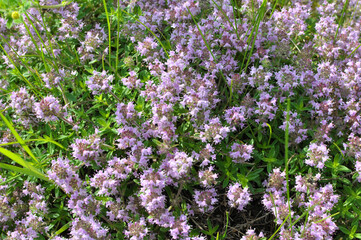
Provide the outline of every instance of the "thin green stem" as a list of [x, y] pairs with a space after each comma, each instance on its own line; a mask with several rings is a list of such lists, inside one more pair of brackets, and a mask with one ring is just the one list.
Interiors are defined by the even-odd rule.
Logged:
[[307, 209], [303, 212], [301, 216], [300, 216], [294, 221], [293, 222], [291, 226], [290, 224], [290, 228], [291, 228], [298, 222], [306, 215], [310, 212], [309, 211], [313, 210], [315, 206], [311, 206], [311, 207]]
[[276, 205], [274, 201], [273, 195], [270, 191], [269, 195], [270, 194], [271, 201], [273, 205], [275, 212], [275, 219], [277, 219], [277, 210]]
[[104, 7], [106, 15], [108, 27], [108, 35], [109, 47], [108, 51], [109, 57], [109, 62], [111, 65], [111, 27], [110, 23], [109, 16], [107, 8], [106, 2], [107, 1], [103, 0]]
[[116, 96], [114, 92], [110, 91], [109, 93], [120, 103], [122, 103], [121, 99]]
[[71, 122], [64, 117], [60, 115], [56, 116], [68, 124], [74, 127], [75, 126], [77, 125], [75, 124], [72, 122]]
[[46, 26], [46, 24], [44, 16], [42, 11], [40, 11], [42, 20], [43, 25], [42, 23], [42, 25], [45, 30], [49, 45], [51, 50], [51, 54], [52, 54], [55, 66], [57, 72], [59, 73], [59, 67], [57, 62], [56, 59], [54, 52], [54, 49], [51, 41], [51, 37], [49, 32]]
[[32, 8], [45, 9], [54, 9], [64, 7], [74, 1], [65, 1], [60, 4], [56, 5], [44, 5], [42, 6], [38, 4], [37, 5], [33, 5]]
[[339, 31], [342, 26], [342, 25], [344, 18], [344, 17], [346, 13], [345, 14], [348, 4], [349, 0], [346, 0], [343, 6], [343, 9], [341, 13], [341, 17], [340, 17], [337, 29], [335, 35], [334, 40], [333, 42], [335, 43], [337, 36]]
[[[289, 214], [291, 214], [290, 192], [289, 185], [289, 169], [288, 154], [289, 136], [289, 129], [290, 111], [290, 100], [288, 97], [287, 102], [287, 115], [286, 119], [285, 138], [285, 167], [287, 191], [287, 199], [289, 211]], [[290, 225], [292, 225], [292, 216], [290, 216]], [[292, 232], [292, 229], [291, 230]]]
[[309, 213], [307, 210], [306, 215], [306, 217], [304, 223], [303, 229], [301, 235], [302, 238], [304, 234], [305, 233], [306, 227], [308, 220]]
[[251, 33], [247, 40], [247, 44], [248, 43], [252, 40], [253, 37], [253, 42], [251, 47], [250, 52], [248, 55], [246, 64], [244, 68], [243, 69], [245, 59], [246, 59], [247, 54], [244, 55], [244, 56], [240, 70], [240, 72], [247, 69], [248, 66], [252, 56], [255, 43], [256, 39], [257, 39], [258, 31], [260, 25], [265, 15], [266, 10], [266, 6], [267, 0], [264, 0], [261, 5], [256, 18], [255, 25], [252, 29]]
[[[116, 56], [115, 71], [118, 71], [119, 57], [119, 38], [120, 22], [119, 11], [119, 7], [118, 5], [117, 14], [117, 29], [116, 46]], [[118, 0], [118, 4], [119, 6], [119, 2]], [[117, 74], [115, 77], [117, 78]], [[115, 73], [116, 75], [116, 72]]]
[[274, 5], [270, 16], [269, 19], [271, 19], [271, 17], [272, 17], [275, 10], [276, 5], [278, 4], [278, 0], [276, 0], [275, 4]]
[[344, 59], [349, 58], [361, 47], [361, 42], [347, 57]]
[[290, 213], [289, 213], [283, 222], [273, 234], [268, 240], [270, 240], [274, 238], [276, 234], [277, 234], [288, 219], [290, 217]]
[[[238, 7], [237, 5], [237, 1], [232, 1], [232, 7], [234, 18], [234, 24], [236, 29], [236, 33], [238, 33], [238, 27], [237, 20], [236, 11]], [[240, 37], [237, 35], [238, 36], [238, 40], [240, 40]], [[235, 8], [234, 4], [235, 6], [236, 4], [236, 8]], [[238, 17], [239, 19], [239, 16]]]

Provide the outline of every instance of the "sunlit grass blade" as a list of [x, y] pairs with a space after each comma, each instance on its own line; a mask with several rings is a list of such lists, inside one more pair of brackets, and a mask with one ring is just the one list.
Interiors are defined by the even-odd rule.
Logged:
[[0, 181], [0, 186], [3, 185], [4, 185], [12, 181], [22, 175], [21, 173], [18, 174], [12, 177], [7, 177], [7, 179], [5, 181], [1, 182]]
[[[116, 44], [116, 54], [115, 71], [119, 70], [118, 69], [119, 59], [119, 40], [120, 36], [119, 38], [120, 24], [120, 19], [119, 12], [120, 14], [119, 7], [118, 5], [117, 12], [116, 10], [117, 14], [117, 29], [116, 33], [117, 31]], [[115, 78], [119, 77], [118, 76], [115, 72]], [[119, 1], [118, 4], [119, 5]]]
[[109, 16], [107, 8], [106, 2], [107, 1], [103, 0], [103, 3], [105, 11], [107, 21], [108, 29], [108, 43], [109, 47], [108, 51], [109, 57], [109, 62], [111, 66], [111, 26], [109, 18]]
[[229, 213], [230, 212], [226, 211], [226, 228], [224, 234], [222, 235], [222, 239], [226, 239], [227, 233], [229, 222]]
[[[24, 140], [25, 143], [30, 142], [39, 142], [40, 144], [45, 143], [52, 143], [60, 147], [61, 148], [65, 149], [66, 148], [59, 143], [51, 139], [41, 138], [38, 139], [30, 139]], [[7, 142], [9, 143], [4, 143], [0, 144], [0, 146], [8, 146], [16, 144], [20, 144], [20, 142]]]
[[349, 58], [361, 47], [361, 42], [347, 57], [344, 59]]
[[67, 5], [71, 4], [74, 1], [72, 0], [68, 1], [63, 1], [59, 4], [55, 5], [40, 5], [38, 2], [37, 5], [33, 5], [32, 7], [42, 9], [54, 9], [64, 7]]
[[[31, 171], [32, 173], [37, 175], [41, 179], [49, 181], [45, 176], [45, 175], [40, 172], [39, 170], [34, 167], [29, 163], [23, 159], [18, 155], [4, 148], [0, 147], [0, 153], [12, 160], [20, 165], [24, 167], [24, 169], [28, 170], [27, 172]], [[6, 167], [5, 165], [4, 169]], [[10, 167], [6, 168], [9, 169], [9, 168]], [[11, 166], [13, 165], [8, 165]]]
[[[51, 53], [53, 57], [54, 60], [53, 63], [58, 73], [59, 71], [59, 69], [58, 64], [56, 60], [56, 57], [55, 57], [53, 45], [51, 39], [50, 34], [47, 28], [46, 23], [46, 18], [45, 20], [44, 15], [42, 11], [40, 11], [42, 22], [38, 21], [43, 27], [46, 33], [46, 34], [51, 51]], [[43, 42], [44, 46], [46, 45]], [[54, 38], [53, 40], [55, 40]], [[39, 6], [39, 3], [38, 4]]]
[[56, 231], [54, 235], [49, 238], [52, 239], [57, 236], [64, 232], [65, 231], [71, 226], [71, 222], [66, 223], [64, 226], [63, 226], [57, 231]]
[[289, 213], [282, 223], [274, 233], [268, 240], [272, 240], [275, 236], [281, 229], [286, 222], [290, 216], [290, 213]]
[[[46, 70], [47, 69], [48, 71], [48, 64], [46, 62], [44, 55], [43, 47], [41, 45], [41, 51], [40, 49], [37, 42], [36, 41], [28, 26], [25, 21], [23, 21], [23, 25], [24, 25], [27, 31], [27, 32], [31, 39], [34, 45], [35, 46], [38, 53], [41, 57], [43, 61]], [[31, 24], [34, 30], [37, 34], [39, 38], [43, 44], [44, 45], [43, 41], [42, 40], [40, 35], [31, 21], [26, 13], [25, 11], [25, 13]]]
[[22, 168], [8, 164], [2, 163], [0, 163], [0, 168], [9, 170], [15, 172], [20, 173], [18, 174], [23, 174], [35, 177], [43, 180], [48, 181], [50, 182], [48, 178], [44, 175], [40, 173], [27, 168]]
[[31, 151], [29, 147], [27, 146], [25, 142], [16, 131], [11, 122], [0, 112], [0, 116], [1, 118], [9, 129], [13, 135], [20, 144], [33, 160], [37, 163], [40, 163]]

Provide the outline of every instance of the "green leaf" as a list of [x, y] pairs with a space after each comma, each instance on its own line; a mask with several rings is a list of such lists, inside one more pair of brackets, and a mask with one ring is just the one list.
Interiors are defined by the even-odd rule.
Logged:
[[229, 177], [227, 177], [224, 181], [222, 185], [223, 188], [226, 188], [228, 185], [229, 181]]
[[71, 101], [74, 102], [78, 101], [77, 100], [75, 96], [73, 94], [69, 93], [65, 93], [66, 98]]
[[350, 235], [354, 235], [356, 232], [358, 227], [359, 226], [356, 225], [352, 226], [352, 227]]
[[260, 134], [259, 132], [258, 136], [257, 140], [258, 138], [258, 142], [261, 142], [263, 138], [263, 134]]
[[[40, 144], [48, 142], [54, 143], [56, 145], [64, 149], [66, 148], [64, 147], [60, 144], [50, 138], [45, 135], [43, 139], [42, 138], [36, 139], [28, 139], [23, 141], [26, 142], [40, 142]], [[21, 144], [18, 142], [7, 142], [9, 143], [4, 143], [0, 144], [0, 146], [9, 146], [7, 145]]]
[[110, 127], [109, 126], [109, 125], [104, 118], [98, 118], [97, 121], [100, 125], [106, 128]]
[[62, 233], [70, 227], [71, 222], [69, 222], [66, 224], [57, 231], [55, 232], [55, 236], [54, 237], [61, 234]]
[[162, 146], [162, 142], [159, 141], [155, 139], [152, 139], [152, 143], [153, 142], [158, 146]]
[[261, 159], [265, 162], [272, 163], [277, 161], [277, 159], [275, 158], [263, 158]]
[[8, 19], [8, 20], [6, 24], [6, 26], [9, 30], [12, 26], [13, 24], [13, 19], [12, 18]]
[[258, 178], [261, 172], [263, 172], [263, 168], [259, 168], [261, 169], [258, 169], [254, 171], [247, 175], [247, 179], [250, 180], [254, 180]]
[[361, 239], [361, 233], [356, 233], [354, 236], [355, 238], [360, 239]]
[[246, 187], [249, 180], [250, 179], [246, 178], [243, 174], [237, 174], [237, 176], [239, 180], [240, 181], [242, 186], [245, 187]]
[[65, 147], [51, 138], [45, 135], [44, 134], [44, 138], [43, 139], [39, 138], [41, 139], [33, 139], [33, 141], [45, 142], [49, 142], [54, 144], [60, 147], [61, 148], [65, 149]]
[[344, 172], [351, 172], [351, 170], [345, 166], [344, 165], [340, 165], [337, 167], [337, 171]]
[[338, 153], [337, 153], [334, 158], [334, 163], [337, 163], [337, 165], [340, 161], [342, 156]]
[[350, 232], [348, 229], [342, 226], [339, 226], [339, 229], [344, 233], [348, 235]]

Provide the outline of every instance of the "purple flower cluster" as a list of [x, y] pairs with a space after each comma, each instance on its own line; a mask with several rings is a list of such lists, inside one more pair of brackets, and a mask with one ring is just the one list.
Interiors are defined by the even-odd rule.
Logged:
[[46, 122], [52, 121], [56, 121], [60, 118], [58, 117], [62, 117], [66, 116], [66, 112], [63, 111], [63, 107], [60, 105], [59, 100], [52, 96], [46, 96], [48, 97], [44, 97], [41, 101], [34, 104], [34, 110], [36, 114], [37, 118], [38, 118]]
[[247, 229], [246, 235], [245, 235], [240, 239], [243, 240], [258, 240], [263, 238], [264, 236], [262, 232], [261, 233], [257, 235], [254, 229], [249, 229], [248, 231]]
[[95, 54], [99, 48], [101, 46], [102, 46], [107, 38], [107, 36], [105, 33], [103, 28], [98, 24], [96, 24], [94, 28], [87, 32], [84, 41], [81, 42], [81, 46], [78, 49], [79, 54], [81, 55], [80, 59], [84, 62], [88, 60], [94, 60], [95, 58]]
[[67, 193], [72, 193], [79, 190], [82, 187], [83, 183], [76, 171], [77, 169], [75, 166], [70, 163], [68, 159], [64, 159], [58, 158], [57, 160], [53, 160], [52, 163], [52, 167], [48, 172], [48, 177], [52, 180], [62, 189]]
[[[24, 189], [18, 191], [13, 192], [13, 200], [9, 201], [7, 200], [2, 203], [7, 203], [9, 208], [9, 209], [3, 213], [8, 212], [8, 215], [5, 215], [4, 222], [5, 222], [11, 218], [14, 220], [15, 228], [11, 231], [7, 231], [7, 236], [11, 239], [34, 239], [40, 237], [40, 235], [48, 231], [48, 227], [46, 222], [44, 218], [48, 212], [48, 208], [47, 203], [44, 195], [45, 189], [40, 186], [30, 182], [26, 181], [24, 183]], [[4, 230], [10, 226], [5, 227]], [[7, 196], [4, 193], [3, 196]]]
[[111, 75], [108, 76], [106, 71], [99, 72], [95, 71], [93, 71], [93, 74], [86, 82], [87, 85], [94, 95], [97, 95], [104, 92], [108, 92], [111, 91], [112, 87], [110, 84], [113, 80], [113, 76]]
[[61, 33], [57, 36], [60, 40], [64, 40], [70, 38], [77, 38], [84, 25], [83, 21], [77, 19], [79, 12], [80, 8], [77, 3], [71, 3], [60, 9], [55, 8], [53, 11], [61, 15], [62, 16], [61, 21], [61, 25], [59, 28], [59, 33]]
[[130, 89], [135, 89], [133, 88], [139, 89], [144, 85], [137, 77], [137, 76], [136, 72], [130, 70], [129, 75], [127, 78], [123, 78], [122, 80], [123, 84], [129, 88]]
[[285, 172], [281, 172], [279, 169], [275, 169], [270, 175], [269, 180], [264, 183], [267, 188], [267, 193], [264, 197], [263, 202], [266, 208], [267, 209], [272, 211], [277, 220], [277, 224], [282, 224], [286, 217], [291, 216], [294, 220], [300, 217], [294, 209], [296, 207], [302, 209], [300, 213], [307, 211], [308, 217], [305, 221], [295, 228], [294, 227], [292, 236], [287, 222], [281, 229], [280, 235], [282, 239], [287, 239], [290, 237], [297, 239], [325, 239], [330, 238], [338, 228], [332, 219], [330, 212], [337, 202], [338, 202], [339, 196], [335, 194], [331, 183], [319, 188], [317, 181], [321, 178], [320, 174], [313, 176], [309, 174], [305, 176], [297, 175], [295, 187], [297, 194], [295, 199], [289, 199], [290, 203], [288, 203], [286, 196], [286, 191]]
[[60, 83], [65, 81], [65, 78], [67, 78], [71, 76], [71, 75], [75, 75], [75, 72], [71, 72], [71, 74], [69, 71], [62, 69], [57, 70], [59, 71], [52, 70], [52, 71], [47, 73], [41, 74], [42, 78], [42, 79], [45, 83], [45, 87], [49, 88], [50, 89], [54, 87], [60, 86]]
[[86, 166], [90, 166], [91, 163], [94, 162], [99, 165], [100, 164], [99, 159], [100, 161], [103, 150], [101, 149], [101, 145], [103, 141], [98, 136], [96, 132], [95, 134], [90, 136], [86, 139], [75, 139], [75, 143], [71, 144], [70, 147], [72, 148], [73, 152], [72, 154], [74, 158], [78, 159], [79, 160], [85, 164]]
[[230, 202], [228, 202], [230, 206], [236, 208], [240, 211], [242, 211], [246, 205], [250, 202], [251, 199], [250, 194], [248, 188], [242, 188], [242, 186], [238, 183], [234, 183], [236, 184], [231, 185], [227, 193], [227, 197], [229, 201]]
[[343, 145], [346, 149], [347, 154], [356, 160], [355, 167], [357, 174], [358, 172], [358, 176], [357, 178], [360, 183], [361, 181], [361, 138], [352, 134], [351, 134], [348, 139], [348, 143]]
[[131, 223], [128, 223], [128, 228], [125, 232], [126, 237], [131, 240], [141, 240], [145, 238], [147, 236], [148, 230], [146, 227], [146, 222], [144, 218], [141, 218], [139, 221]]
[[198, 206], [200, 211], [202, 212], [206, 212], [211, 211], [214, 209], [214, 205], [218, 202], [217, 197], [216, 199], [217, 194], [214, 188], [210, 188], [205, 190], [199, 191], [196, 190], [195, 193], [194, 197], [195, 201]]
[[285, 172], [281, 172], [279, 168], [273, 169], [273, 172], [270, 174], [268, 182], [265, 180], [264, 184], [267, 188], [266, 193], [263, 198], [263, 203], [266, 209], [272, 211], [275, 216], [276, 216], [276, 220], [277, 224], [281, 224], [286, 218], [288, 214], [294, 215], [293, 210], [290, 214], [288, 206], [287, 200], [284, 196], [286, 192], [286, 186]]
[[203, 130], [200, 134], [202, 141], [206, 142], [210, 142], [216, 144], [220, 143], [222, 139], [226, 138], [228, 133], [230, 132], [230, 131], [229, 127], [223, 126], [221, 123], [219, 118], [213, 118], [215, 119], [210, 119], [208, 123], [204, 125], [204, 132]]
[[[251, 200], [251, 192], [259, 182], [248, 179], [248, 186], [235, 183], [220, 190], [217, 185], [226, 177], [233, 180], [239, 172], [257, 170], [260, 156], [284, 154], [273, 150], [281, 143], [280, 137], [288, 126], [291, 151], [300, 156], [303, 147], [307, 147], [305, 162], [301, 167], [310, 171], [325, 169], [325, 164], [333, 155], [331, 144], [340, 139], [345, 140], [345, 161], [350, 161], [357, 173], [356, 177], [361, 183], [361, 81], [360, 14], [358, 1], [350, 0], [345, 6], [356, 9], [354, 15], [345, 14], [345, 21], [339, 26], [343, 2], [320, 0], [315, 8], [310, 1], [294, 1], [275, 7], [273, 2], [244, 0], [238, 8], [232, 5], [238, 1], [224, 0], [154, 0], [118, 1], [122, 18], [111, 5], [105, 6], [110, 12], [109, 27], [102, 15], [95, 24], [91, 16], [100, 12], [89, 13], [89, 18], [80, 19], [89, 6], [99, 6], [93, 0], [88, 3], [63, 3], [59, 0], [42, 0], [38, 3], [46, 7], [30, 7], [22, 22], [7, 28], [8, 20], [0, 17], [1, 46], [0, 70], [7, 80], [0, 80], [1, 98], [11, 91], [9, 99], [0, 99], [0, 108], [28, 130], [26, 137], [44, 133], [43, 125], [47, 124], [62, 143], [70, 143], [69, 151], [55, 152], [56, 159], [51, 162], [47, 175], [51, 182], [65, 193], [71, 226], [67, 233], [71, 239], [110, 239], [113, 232], [122, 224], [124, 237], [130, 239], [154, 239], [159, 232], [167, 231], [167, 237], [174, 239], [206, 239], [200, 236], [193, 237], [191, 215], [209, 214], [219, 206], [235, 208], [241, 212]], [[264, 183], [265, 191], [262, 202], [267, 210], [273, 213], [277, 224], [284, 224], [279, 233], [279, 239], [331, 239], [337, 228], [330, 213], [338, 201], [333, 185], [316, 183], [329, 171], [324, 170], [315, 176], [298, 173], [290, 200], [287, 196], [287, 190], [286, 173], [271, 162], [266, 165], [270, 175]], [[32, 182], [24, 181], [24, 189], [12, 189], [5, 178], [0, 177], [0, 227], [9, 239], [31, 239], [49, 237], [53, 229], [49, 228], [48, 208], [44, 195], [46, 189]], [[54, 127], [52, 122], [60, 120], [73, 125], [72, 120], [65, 119], [67, 112], [75, 113], [81, 121], [102, 120], [91, 111], [94, 104], [102, 115], [107, 114], [108, 128], [90, 134], [92, 125], [77, 132], [75, 139], [64, 125]], [[296, 220], [303, 212], [307, 212], [307, 218], [292, 226], [284, 220], [288, 217]], [[250, 229], [242, 239], [259, 239], [264, 236]], [[111, 41], [121, 35], [118, 47], [108, 43], [106, 28], [110, 27]], [[14, 142], [9, 132], [2, 131], [1, 143]], [[122, 62], [115, 71], [117, 83], [109, 72], [114, 67], [113, 60]], [[292, 101], [290, 113], [285, 112], [287, 97]], [[119, 21], [121, 32], [113, 34], [114, 24]], [[92, 102], [87, 91], [97, 96], [97, 105]], [[255, 139], [253, 129], [261, 136], [267, 134], [267, 138]], [[256, 15], [255, 10], [264, 8], [265, 16]], [[223, 194], [229, 202], [222, 205], [219, 194]], [[79, 75], [90, 69], [95, 69], [90, 76]], [[40, 45], [44, 62], [38, 60]], [[74, 54], [68, 62], [63, 61], [69, 53]], [[254, 20], [260, 21], [258, 27], [254, 29]], [[120, 102], [111, 102], [110, 94]], [[127, 11], [132, 17], [124, 15], [122, 10]], [[27, 88], [23, 87], [23, 80], [27, 81]], [[193, 20], [192, 15], [197, 17], [197, 25]], [[290, 167], [299, 166], [292, 161]], [[49, 58], [55, 61], [48, 66]], [[115, 56], [115, 46], [120, 56]], [[263, 180], [260, 173], [256, 180]], [[257, 160], [250, 164], [252, 156]], [[43, 80], [45, 88], [39, 86]]]
[[90, 184], [91, 186], [99, 189], [98, 194], [107, 196], [111, 195], [115, 195], [119, 193], [118, 188], [123, 180], [125, 180], [129, 174], [132, 170], [133, 163], [126, 159], [120, 159], [115, 157], [115, 158], [109, 161], [109, 165], [106, 169], [98, 171], [90, 180]]
[[32, 123], [36, 123], [38, 121], [37, 120], [33, 112], [34, 102], [35, 104], [35, 98], [29, 94], [25, 88], [21, 88], [17, 91], [15, 91], [11, 93], [10, 100], [10, 104], [9, 104], [13, 109], [17, 117], [19, 122], [23, 124], [25, 126], [27, 126]]
[[254, 149], [252, 145], [234, 143], [231, 148], [232, 151], [230, 151], [230, 156], [235, 163], [243, 163], [251, 159], [251, 154], [253, 150]]
[[326, 145], [322, 143], [319, 144], [315, 143], [311, 143], [308, 150], [307, 154], [307, 158], [305, 162], [307, 164], [311, 166], [315, 166], [316, 168], [321, 169], [324, 167], [324, 163], [329, 159], [328, 152], [329, 154], [329, 151]]

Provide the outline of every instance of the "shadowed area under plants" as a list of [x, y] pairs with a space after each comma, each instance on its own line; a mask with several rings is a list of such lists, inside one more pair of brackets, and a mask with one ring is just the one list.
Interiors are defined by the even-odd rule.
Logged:
[[276, 228], [274, 221], [274, 216], [268, 211], [266, 211], [262, 202], [262, 194], [255, 194], [252, 199], [242, 212], [237, 210], [229, 208], [225, 192], [219, 194], [220, 202], [211, 213], [205, 213], [195, 212], [194, 216], [190, 217], [193, 229], [199, 229], [209, 233], [209, 227], [214, 228], [218, 226], [217, 230], [211, 236], [207, 234], [207, 239], [212, 239], [217, 236], [218, 232], [220, 237], [226, 232], [227, 216], [228, 214], [228, 226], [226, 235], [224, 239], [236, 240], [242, 238], [250, 228], [254, 229], [258, 233], [263, 232], [264, 236], [269, 237], [273, 234]]

